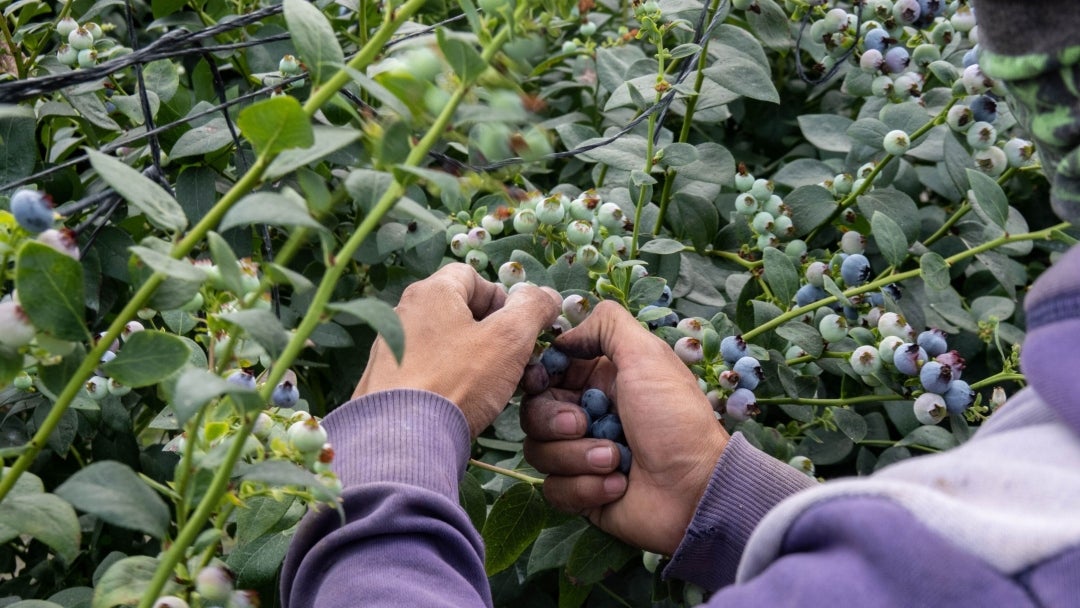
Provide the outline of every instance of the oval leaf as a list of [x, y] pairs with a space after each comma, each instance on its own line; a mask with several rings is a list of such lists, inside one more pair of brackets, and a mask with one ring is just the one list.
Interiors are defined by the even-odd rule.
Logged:
[[89, 148], [87, 153], [93, 167], [104, 181], [125, 199], [130, 204], [142, 212], [153, 225], [164, 230], [178, 232], [187, 227], [187, 218], [178, 202], [160, 186], [120, 160]]
[[9, 528], [18, 534], [32, 537], [48, 546], [66, 561], [70, 563], [77, 556], [81, 540], [81, 529], [75, 511], [69, 503], [54, 494], [35, 493], [29, 494], [9, 495], [4, 501], [0, 513], [0, 529]]
[[792, 299], [800, 286], [799, 273], [792, 258], [774, 247], [767, 247], [764, 251], [763, 259], [764, 263], [764, 277], [782, 307], [786, 306]]
[[191, 352], [189, 346], [181, 338], [171, 334], [152, 330], [145, 330], [131, 335], [127, 340], [115, 359], [103, 365], [103, 369], [110, 377], [127, 386], [136, 387], [148, 386], [159, 382], [179, 370], [188, 360]]
[[595, 527], [589, 527], [580, 536], [574, 546], [566, 566], [566, 574], [570, 581], [579, 586], [597, 583], [621, 568], [631, 559], [640, 554], [640, 550], [636, 549]]
[[237, 124], [243, 134], [259, 152], [273, 154], [289, 148], [307, 148], [313, 145], [314, 137], [310, 121], [297, 100], [290, 96], [279, 96], [255, 103], [241, 111], [237, 119]]
[[[121, 559], [111, 564], [95, 585], [92, 608], [109, 608], [119, 605], [136, 605], [147, 590], [158, 565], [158, 560], [148, 556], [133, 556]], [[162, 595], [174, 593], [178, 586], [175, 582], [169, 580], [161, 591]]]
[[[330, 77], [336, 70], [344, 64], [344, 55], [333, 29], [327, 19], [315, 5], [305, 0], [286, 0], [283, 4], [284, 15], [292, 41], [301, 59], [307, 67], [315, 85], [320, 84]], [[274, 99], [294, 99], [283, 96]]]
[[29, 240], [20, 248], [16, 263], [16, 288], [19, 293], [21, 305], [37, 329], [63, 340], [85, 340], [89, 338], [89, 333], [84, 323], [84, 287], [82, 267], [78, 261], [44, 244]]
[[871, 219], [871, 227], [874, 238], [883, 256], [892, 266], [899, 267], [907, 256], [908, 243], [903, 231], [897, 223], [880, 211], [875, 211]]
[[933, 252], [929, 252], [922, 255], [920, 259], [920, 273], [925, 283], [930, 289], [939, 290], [947, 289], [950, 285], [950, 279], [949, 266], [942, 256]]
[[391, 349], [396, 359], [400, 363], [404, 354], [405, 342], [404, 331], [399, 318], [393, 308], [384, 302], [371, 298], [364, 298], [342, 303], [332, 303], [328, 305], [327, 309], [348, 314], [360, 319], [376, 330]]
[[546, 508], [540, 492], [529, 483], [519, 482], [511, 487], [496, 500], [482, 530], [482, 534], [487, 550], [485, 560], [485, 568], [488, 575], [493, 575], [512, 565], [526, 548], [536, 539], [542, 529], [546, 515]]
[[977, 170], [967, 169], [966, 174], [971, 187], [971, 191], [975, 209], [980, 217], [1000, 227], [1004, 228], [1008, 219], [1008, 200], [1000, 185], [991, 177]]
[[94, 515], [106, 522], [122, 528], [141, 531], [156, 538], [164, 538], [170, 522], [169, 508], [156, 492], [140, 480], [136, 473], [128, 466], [116, 461], [98, 461], [77, 472], [56, 489], [56, 493], [80, 510]]
[[319, 230], [322, 226], [309, 213], [301, 201], [280, 193], [258, 192], [244, 197], [226, 213], [218, 229], [222, 232], [236, 226], [246, 226], [256, 224], [266, 224], [278, 226], [302, 226]]

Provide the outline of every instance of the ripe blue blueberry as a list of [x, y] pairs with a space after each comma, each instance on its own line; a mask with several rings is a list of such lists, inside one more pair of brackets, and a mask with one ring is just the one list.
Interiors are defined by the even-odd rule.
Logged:
[[887, 31], [882, 28], [875, 28], [866, 32], [863, 39], [864, 48], [868, 51], [873, 50], [880, 54], [884, 54], [890, 44], [896, 40], [891, 39]]
[[589, 428], [588, 436], [601, 439], [607, 439], [616, 442], [621, 442], [625, 440], [621, 421], [618, 415], [611, 413], [603, 416], [594, 421]]
[[652, 305], [662, 307], [666, 307], [671, 303], [672, 299], [672, 292], [669, 286], [664, 285], [662, 292], [660, 296]]
[[974, 401], [976, 395], [968, 383], [962, 380], [953, 380], [946, 391], [942, 395], [947, 409], [949, 413], [958, 414], [963, 413]]
[[896, 283], [890, 283], [882, 287], [882, 293], [886, 294], [895, 301], [899, 301], [902, 297], [903, 292], [901, 286]]
[[256, 379], [254, 375], [242, 369], [236, 371], [227, 378], [227, 382], [253, 391], [256, 387]]
[[995, 98], [989, 95], [981, 95], [970, 106], [975, 121], [991, 123], [995, 122], [997, 118], [997, 102]]
[[548, 373], [549, 377], [564, 373], [568, 368], [570, 364], [570, 358], [563, 352], [552, 347], [545, 350], [541, 357], [540, 362]]
[[799, 288], [795, 295], [796, 305], [799, 307], [807, 306], [817, 301], [828, 297], [828, 293], [822, 288], [808, 283]]
[[736, 422], [743, 422], [760, 413], [760, 409], [757, 405], [756, 401], [756, 397], [752, 391], [746, 388], [737, 388], [727, 399], [725, 403], [725, 413], [727, 418]]
[[602, 390], [595, 388], [590, 388], [583, 392], [580, 401], [580, 405], [593, 420], [597, 420], [607, 414], [608, 414], [611, 406], [610, 400]]
[[921, 332], [918, 336], [916, 341], [926, 352], [929, 357], [936, 357], [946, 352], [947, 348], [946, 333], [939, 329], [934, 328]]
[[299, 400], [299, 392], [297, 387], [291, 382], [286, 380], [279, 383], [274, 389], [271, 395], [271, 402], [275, 407], [292, 408]]
[[919, 375], [921, 366], [926, 362], [928, 358], [924, 350], [916, 344], [910, 343], [904, 343], [894, 350], [893, 364], [900, 373], [910, 376], [914, 376]]
[[616, 443], [620, 456], [618, 469], [623, 475], [628, 475], [630, 471], [632, 462], [632, 455], [628, 446], [622, 443]]
[[20, 226], [29, 232], [38, 234], [54, 226], [54, 215], [51, 202], [47, 195], [35, 190], [23, 189], [17, 191], [10, 200], [10, 208], [11, 212]]
[[[677, 314], [673, 312], [670, 312], [661, 317], [647, 320], [646, 324], [650, 330], [654, 330], [660, 327], [675, 327], [679, 320]], [[664, 308], [654, 305], [648, 305], [639, 310], [639, 317], [646, 316], [650, 316], [655, 309]]]
[[739, 360], [748, 355], [748, 347], [741, 335], [732, 335], [722, 339], [720, 346], [721, 356], [728, 365], [733, 365]]
[[853, 287], [861, 285], [869, 279], [871, 272], [869, 260], [861, 254], [852, 254], [842, 261], [840, 274], [843, 279], [848, 286]]
[[739, 375], [738, 387], [753, 391], [765, 377], [759, 362], [756, 358], [749, 356], [744, 356], [734, 363], [731, 370]]
[[953, 380], [951, 370], [951, 368], [936, 361], [927, 361], [921, 368], [919, 372], [920, 381], [924, 389], [933, 393], [942, 394], [948, 389], [950, 384]]
[[884, 56], [883, 66], [888, 73], [900, 73], [907, 69], [910, 62], [910, 55], [906, 48], [900, 46], [896, 46], [889, 49]]

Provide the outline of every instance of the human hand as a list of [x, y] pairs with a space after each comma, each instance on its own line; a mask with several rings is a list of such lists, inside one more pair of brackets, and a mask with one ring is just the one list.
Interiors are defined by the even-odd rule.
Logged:
[[[667, 344], [644, 329], [628, 312], [614, 302], [601, 302], [581, 325], [559, 337], [553, 346], [575, 358], [557, 385], [524, 401], [521, 424], [527, 435], [524, 446], [525, 458], [540, 472], [549, 474], [543, 486], [546, 499], [558, 509], [586, 515], [593, 524], [627, 542], [648, 550], [671, 555], [680, 543], [728, 438], [692, 373]], [[585, 438], [586, 416], [577, 404], [583, 390], [599, 387], [612, 399], [633, 456], [629, 477], [617, 472], [619, 452], [609, 440]]]
[[561, 300], [554, 291], [531, 286], [518, 287], [510, 296], [498, 285], [485, 280], [469, 265], [458, 263], [445, 266], [431, 276], [406, 288], [396, 309], [404, 328], [406, 349], [400, 366], [381, 337], [373, 345], [365, 371], [354, 392], [353, 397], [396, 388], [422, 389], [441, 395], [456, 404], [464, 414], [474, 438], [495, 420], [513, 394], [531, 354], [537, 336], [543, 328], [550, 326], [558, 314]]

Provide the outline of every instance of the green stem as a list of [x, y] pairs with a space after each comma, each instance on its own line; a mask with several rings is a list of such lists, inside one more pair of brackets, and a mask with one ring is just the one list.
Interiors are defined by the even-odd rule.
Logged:
[[478, 468], [490, 471], [504, 476], [535, 485], [543, 485], [544, 479], [534, 477], [508, 469], [487, 463], [474, 459], [470, 459], [469, 464]]
[[[859, 445], [890, 447], [895, 447], [898, 442], [887, 440], [863, 440], [855, 443]], [[931, 453], [940, 453], [942, 450], [928, 446], [912, 443], [901, 447], [907, 447]]]
[[[1033, 240], [1046, 240], [1051, 238], [1053, 232], [1067, 229], [1072, 225], [1066, 221], [1043, 230], [1013, 235], [1005, 235], [954, 255], [944, 260], [950, 266], [960, 261], [1009, 243]], [[831, 295], [810, 304], [790, 310], [744, 333], [743, 338], [748, 341], [761, 334], [774, 329], [787, 322], [837, 301], [837, 297]], [[853, 287], [842, 292], [846, 298], [863, 293], [875, 291], [888, 284], [920, 276], [921, 270], [917, 268], [911, 270], [886, 276], [858, 287]]]
[[897, 401], [910, 399], [907, 396], [895, 395], [864, 395], [855, 397], [830, 399], [822, 398], [799, 398], [781, 397], [757, 399], [757, 403], [764, 404], [774, 404], [816, 406], [839, 406], [881, 402], [882, 401]]
[[[703, 253], [711, 257], [718, 257], [738, 264], [749, 270], [757, 268], [763, 265], [763, 261], [759, 260], [755, 261], [747, 260], [738, 254], [726, 251], [713, 249]], [[694, 247], [684, 247], [682, 251], [688, 253], [692, 252], [699, 253]]]
[[0, 33], [2, 33], [8, 52], [12, 57], [15, 63], [17, 77], [21, 79], [26, 77], [25, 70], [25, 66], [22, 59], [21, 52], [17, 49], [15, 44], [5, 16], [0, 15]]
[[[928, 247], [948, 234], [952, 227], [973, 208], [969, 202], [965, 199], [955, 213], [933, 234], [925, 240], [923, 244]], [[1004, 185], [1010, 178], [1018, 172], [1017, 168], [1011, 167], [1000, 176], [996, 182], [1000, 185]]]
[[1002, 372], [970, 384], [970, 389], [975, 390], [1005, 382], [1022, 382], [1026, 381], [1026, 377], [1022, 374], [1007, 372]]
[[[268, 372], [266, 380], [259, 392], [263, 400], [268, 401], [272, 391], [305, 346], [309, 336], [323, 320], [323, 313], [354, 253], [378, 225], [383, 217], [404, 194], [405, 186], [395, 181], [336, 254], [334, 263], [324, 275], [304, 317], [281, 354]], [[257, 417], [249, 416], [238, 430], [230, 447], [197, 509], [160, 561], [153, 577], [143, 594], [139, 608], [150, 608], [174, 570], [213, 512], [227, 489], [233, 468], [242, 451], [246, 439], [251, 432]], [[425, 135], [410, 152], [403, 164], [407, 166], [418, 166], [442, 135], [470, 86], [463, 83], [454, 93]], [[486, 64], [490, 65], [495, 55], [509, 37], [509, 28], [503, 28], [481, 55]], [[332, 83], [338, 82], [342, 85], [348, 80], [339, 72], [313, 94], [312, 99], [318, 96], [325, 101], [334, 94]], [[411, 6], [414, 12], [427, 0], [411, 0], [397, 11], [401, 13]], [[369, 45], [379, 44], [390, 35], [381, 31], [369, 41]], [[309, 101], [303, 108], [313, 113], [317, 108]], [[517, 11], [523, 13], [528, 3], [522, 3]], [[355, 57], [348, 67], [356, 70]], [[364, 55], [363, 49], [356, 57]]]

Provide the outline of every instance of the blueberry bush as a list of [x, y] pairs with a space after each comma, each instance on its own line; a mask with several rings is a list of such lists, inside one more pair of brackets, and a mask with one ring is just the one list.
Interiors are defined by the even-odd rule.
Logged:
[[[583, 320], [600, 300], [616, 300], [670, 345], [700, 380], [721, 424], [812, 477], [864, 475], [892, 462], [956, 446], [1024, 381], [1017, 365], [1025, 288], [1078, 234], [1051, 216], [1038, 156], [1011, 114], [1007, 90], [980, 70], [976, 13], [965, 0], [874, 0], [828, 3], [812, 0], [458, 0], [20, 0], [4, 5], [0, 21], [0, 606], [246, 606], [278, 604], [275, 581], [292, 532], [308, 508], [335, 508], [340, 490], [320, 417], [348, 399], [376, 334], [398, 354], [408, 347], [392, 307], [405, 287], [451, 261], [463, 261], [508, 289], [525, 281], [562, 292], [563, 316], [539, 339], [529, 378], [557, 375], [567, 362], [549, 340]], [[498, 606], [695, 605], [701, 590], [659, 580], [664, 557], [643, 553], [543, 504], [539, 475], [523, 461], [518, 397], [477, 443], [460, 499], [487, 544], [487, 566]], [[581, 396], [593, 436], [623, 441], [616, 405], [596, 390]], [[620, 446], [626, 468], [634, 446]]]

